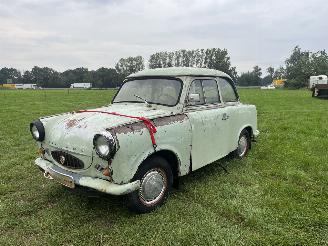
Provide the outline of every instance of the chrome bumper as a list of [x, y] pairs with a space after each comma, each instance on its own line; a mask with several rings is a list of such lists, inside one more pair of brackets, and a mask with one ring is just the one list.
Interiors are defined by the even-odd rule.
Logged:
[[38, 157], [35, 161], [35, 164], [42, 169], [46, 178], [51, 178], [48, 173], [55, 172], [60, 175], [67, 176], [71, 178], [75, 184], [93, 189], [109, 194], [114, 195], [122, 195], [130, 193], [138, 189], [140, 185], [140, 181], [139, 180], [129, 183], [120, 185], [109, 182], [109, 181], [98, 178], [88, 177], [67, 171], [55, 165], [48, 161]]

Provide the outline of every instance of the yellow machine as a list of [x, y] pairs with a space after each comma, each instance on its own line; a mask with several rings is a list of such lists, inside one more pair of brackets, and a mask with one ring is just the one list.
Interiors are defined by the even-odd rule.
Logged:
[[273, 85], [276, 87], [283, 87], [285, 82], [286, 82], [286, 79], [274, 79], [273, 81]]
[[4, 84], [0, 85], [0, 87], [7, 89], [15, 89], [16, 87], [16, 85], [14, 84]]

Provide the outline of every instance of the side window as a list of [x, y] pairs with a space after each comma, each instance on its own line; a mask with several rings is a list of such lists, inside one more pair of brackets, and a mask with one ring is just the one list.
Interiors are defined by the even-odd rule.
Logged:
[[[190, 88], [188, 97], [188, 104], [191, 105], [198, 105], [203, 104], [205, 103], [204, 98], [202, 87], [202, 85], [201, 80], [194, 80], [191, 85]], [[194, 98], [197, 97], [199, 98]]]
[[215, 80], [210, 80], [211, 79], [207, 80], [202, 80], [202, 82], [205, 99], [206, 104], [211, 104], [220, 102], [219, 101], [219, 96], [217, 84]]
[[233, 88], [229, 82], [225, 79], [224, 78], [220, 78], [218, 79], [221, 93], [223, 103], [224, 102], [234, 102], [238, 101], [237, 96]]

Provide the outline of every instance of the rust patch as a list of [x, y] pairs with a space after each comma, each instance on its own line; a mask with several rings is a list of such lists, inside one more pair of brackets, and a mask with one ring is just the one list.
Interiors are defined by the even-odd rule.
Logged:
[[141, 130], [146, 128], [146, 127], [143, 122], [137, 122], [130, 124], [116, 127], [112, 130], [114, 130], [116, 134], [125, 134], [133, 132], [137, 132]]
[[[125, 134], [133, 132], [133, 133], [138, 132], [146, 128], [145, 124], [142, 122], [136, 122], [134, 123], [120, 126], [106, 129], [106, 130], [111, 132], [115, 132], [115, 134]], [[156, 118], [157, 119], [152, 120], [155, 125], [157, 127], [185, 121], [187, 119], [187, 115], [183, 114], [178, 114], [176, 115], [168, 116]]]
[[[82, 126], [77, 124], [80, 124], [78, 123], [84, 119], [85, 118], [80, 118], [82, 119], [74, 119], [68, 120], [65, 124], [65, 128], [67, 129], [72, 128], [78, 125], [78, 127], [81, 128]], [[85, 129], [86, 127], [86, 126], [84, 127]]]
[[77, 125], [79, 121], [75, 119], [71, 119], [73, 120], [68, 120], [66, 123], [66, 129], [72, 128], [73, 127]]
[[175, 115], [163, 117], [158, 118], [153, 120], [154, 124], [157, 126], [163, 126], [179, 122], [182, 122], [186, 120], [187, 119], [187, 115], [183, 114], [179, 114]]

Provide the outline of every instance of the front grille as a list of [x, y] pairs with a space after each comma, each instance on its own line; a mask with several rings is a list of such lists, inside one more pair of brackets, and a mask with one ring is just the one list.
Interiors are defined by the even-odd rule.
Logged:
[[61, 151], [52, 151], [51, 154], [54, 160], [60, 164], [66, 167], [74, 169], [82, 169], [84, 168], [84, 164], [81, 160], [74, 156], [65, 152]]

